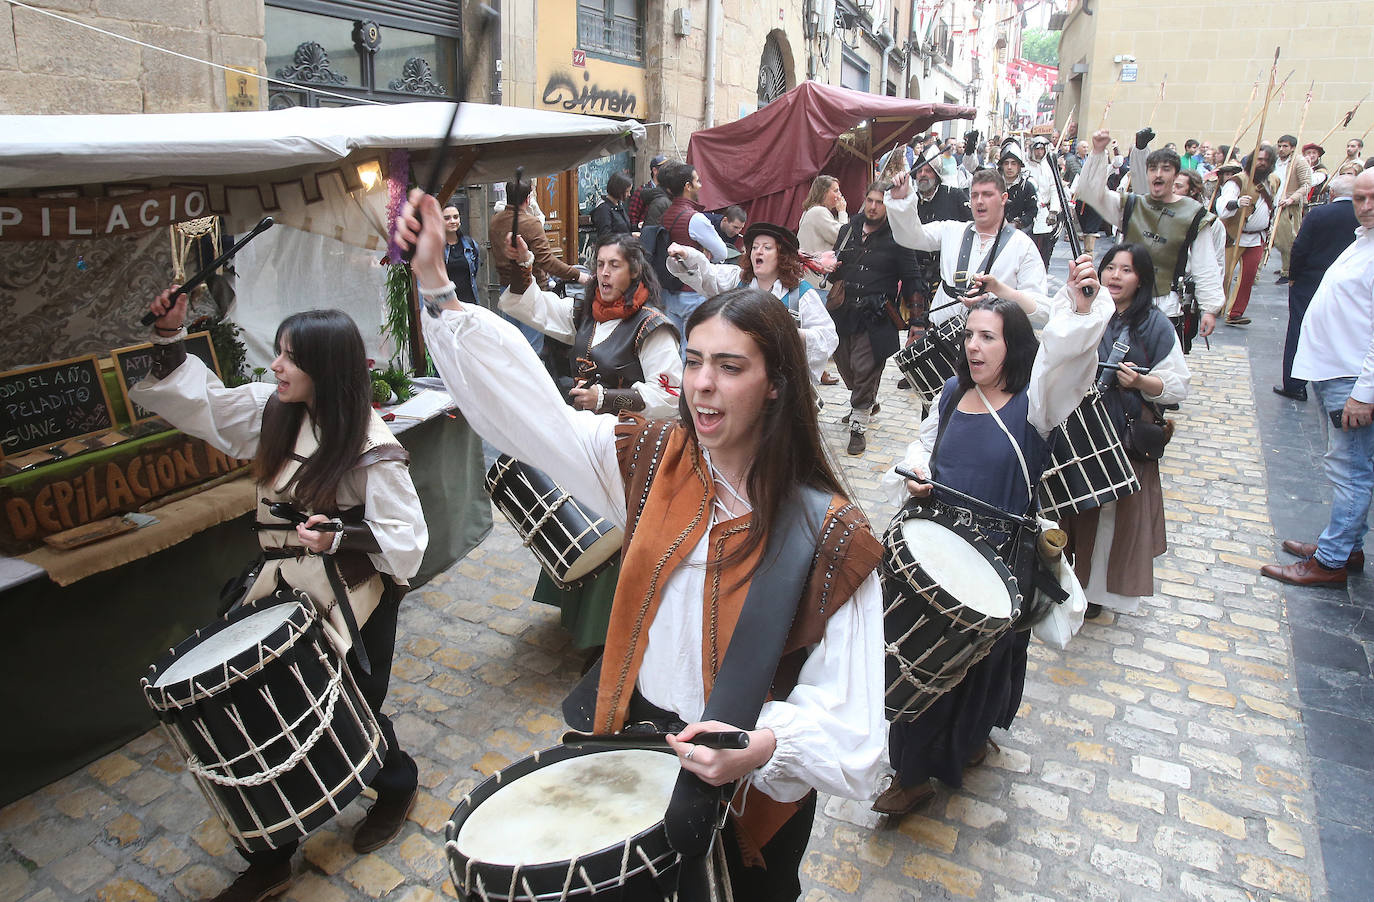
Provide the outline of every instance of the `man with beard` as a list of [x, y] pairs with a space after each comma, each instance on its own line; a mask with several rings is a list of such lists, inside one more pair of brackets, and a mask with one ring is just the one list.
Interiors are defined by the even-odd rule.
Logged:
[[1153, 133], [1143, 129], [1137, 137], [1136, 157], [1144, 156], [1143, 164], [1133, 170], [1133, 186], [1145, 188], [1145, 193], [1109, 190], [1106, 152], [1111, 136], [1105, 128], [1093, 134], [1093, 153], [1086, 159], [1079, 179], [1078, 196], [1106, 220], [1123, 228], [1123, 242], [1143, 244], [1149, 251], [1155, 267], [1155, 283], [1152, 293], [1156, 306], [1178, 326], [1182, 311], [1176, 280], [1186, 272], [1192, 275], [1201, 312], [1198, 335], [1210, 336], [1225, 300], [1221, 280], [1221, 263], [1211, 242], [1195, 240], [1211, 222], [1202, 203], [1175, 192], [1175, 180], [1181, 170], [1179, 155], [1166, 149], [1144, 154]]
[[1007, 221], [1029, 235], [1035, 223], [1038, 202], [1036, 186], [1023, 177], [1027, 160], [1019, 143], [1014, 139], [1008, 139], [1002, 148], [997, 167], [1003, 176], [1006, 192], [1005, 213]]
[[[1226, 321], [1228, 325], [1247, 325], [1252, 321], [1244, 315], [1264, 251], [1265, 236], [1271, 225], [1275, 203], [1274, 196], [1277, 190], [1277, 180], [1272, 177], [1277, 153], [1272, 145], [1262, 144], [1256, 157], [1252, 186], [1243, 194], [1240, 174], [1231, 169], [1217, 195], [1216, 212], [1223, 219], [1233, 222], [1238, 213], [1244, 217], [1237, 245], [1240, 252], [1240, 281], [1233, 304]], [[1250, 171], [1251, 159], [1248, 155], [1242, 162], [1243, 170]]]
[[1042, 135], [1031, 139], [1031, 160], [1025, 174], [1027, 180], [1033, 184], [1037, 201], [1037, 210], [1032, 231], [1032, 238], [1041, 255], [1044, 266], [1048, 267], [1058, 232], [1058, 224], [1062, 209], [1055, 182], [1054, 163], [1047, 156], [1049, 139]]
[[[885, 208], [884, 193], [890, 184], [880, 180], [869, 185], [862, 211], [841, 228], [834, 247], [840, 263], [832, 279], [832, 297], [837, 282], [843, 282], [843, 303], [831, 310], [840, 342], [833, 356], [851, 396], [851, 413], [846, 417], [851, 431], [846, 453], [857, 456], [866, 450], [866, 432], [870, 416], [878, 412], [876, 397], [885, 361], [899, 349], [898, 327], [888, 309], [897, 309], [899, 293], [910, 304], [916, 303], [921, 286], [920, 271], [914, 254], [894, 240]], [[914, 315], [925, 315], [925, 309], [913, 310]]]
[[991, 295], [1017, 303], [1038, 326], [1048, 318], [1047, 274], [1034, 243], [1006, 218], [1007, 191], [1001, 173], [986, 168], [973, 175], [969, 198], [972, 221], [924, 221], [906, 175], [898, 175], [886, 200], [893, 234], [900, 244], [913, 249], [940, 252], [941, 294], [931, 308], [930, 321], [935, 324], [964, 313], [964, 307]]
[[1360, 162], [1363, 167], [1362, 159], [1364, 143], [1362, 139], [1358, 138], [1352, 138], [1347, 142], [1346, 149], [1346, 157], [1342, 164], [1350, 162]]
[[1284, 195], [1278, 199], [1273, 246], [1280, 251], [1281, 264], [1276, 283], [1281, 285], [1289, 283], [1289, 265], [1291, 249], [1301, 223], [1303, 212], [1303, 201], [1312, 184], [1312, 171], [1304, 157], [1295, 153], [1297, 138], [1292, 135], [1282, 135], [1277, 144], [1277, 161], [1274, 174]]

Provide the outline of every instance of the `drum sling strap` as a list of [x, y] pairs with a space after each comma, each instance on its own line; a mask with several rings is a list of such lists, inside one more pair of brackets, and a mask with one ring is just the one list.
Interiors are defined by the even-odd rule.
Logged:
[[[994, 239], [993, 244], [977, 271], [987, 274], [993, 264], [1002, 246], [1003, 242], [1015, 229], [1014, 225], [1004, 222]], [[968, 272], [968, 267], [971, 257], [974, 239], [977, 232], [976, 225], [970, 223], [964, 233], [956, 266], [956, 272]], [[944, 292], [955, 301], [932, 308], [932, 312], [957, 302], [962, 302], [964, 294], [941, 278], [941, 286]]]
[[[771, 688], [816, 552], [820, 531], [830, 500], [829, 493], [810, 487], [804, 487], [780, 510], [759, 567], [751, 580], [738, 620], [702, 716], [703, 721], [717, 720], [745, 730], [753, 730]], [[721, 822], [721, 810], [734, 786], [713, 787], [685, 769], [679, 775], [665, 818], [665, 829], [670, 845], [682, 855], [678, 891], [679, 902], [693, 902], [708, 899], [707, 855]]]

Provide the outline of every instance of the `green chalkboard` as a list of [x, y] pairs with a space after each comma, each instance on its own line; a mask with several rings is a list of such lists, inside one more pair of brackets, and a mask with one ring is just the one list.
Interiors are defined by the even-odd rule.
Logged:
[[31, 450], [106, 431], [114, 427], [109, 398], [99, 368], [99, 360], [94, 354], [0, 373], [0, 457], [10, 457]]
[[605, 186], [610, 176], [618, 171], [624, 171], [628, 176], [632, 171], [631, 153], [627, 150], [617, 154], [600, 158], [584, 164], [578, 168], [578, 200], [579, 212], [587, 216], [600, 203]]

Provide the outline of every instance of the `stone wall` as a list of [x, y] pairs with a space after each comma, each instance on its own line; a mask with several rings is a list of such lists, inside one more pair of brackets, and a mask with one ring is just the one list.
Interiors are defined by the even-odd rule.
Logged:
[[[229, 108], [224, 71], [114, 38], [39, 13], [5, 4], [0, 9], [0, 114], [67, 114], [222, 111]], [[264, 65], [263, 0], [27, 0], [30, 4], [129, 38], [223, 65], [249, 67], [262, 74]], [[265, 92], [259, 91], [259, 107], [264, 104]]]

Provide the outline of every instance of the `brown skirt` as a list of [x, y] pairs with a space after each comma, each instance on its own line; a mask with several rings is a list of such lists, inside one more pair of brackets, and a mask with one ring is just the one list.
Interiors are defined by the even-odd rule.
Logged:
[[[1125, 596], [1149, 596], [1153, 594], [1153, 559], [1167, 550], [1164, 512], [1158, 462], [1132, 460], [1131, 464], [1141, 485], [1141, 490], [1115, 502], [1115, 519], [1106, 577], [1106, 591]], [[1069, 535], [1068, 552], [1074, 555], [1074, 570], [1082, 586], [1088, 586], [1101, 509], [1096, 508], [1089, 511], [1067, 515], [1059, 524]]]

